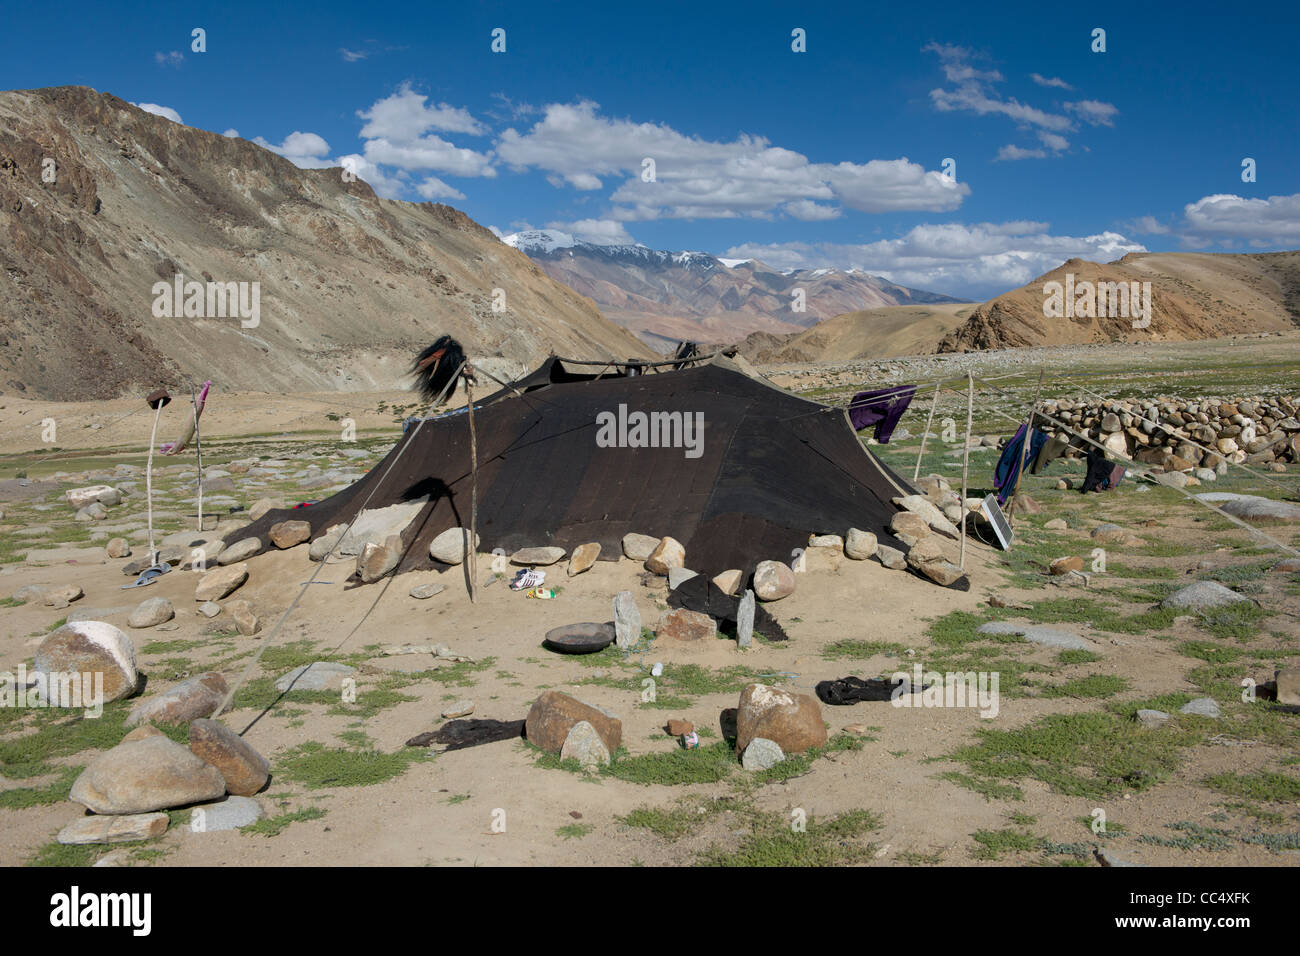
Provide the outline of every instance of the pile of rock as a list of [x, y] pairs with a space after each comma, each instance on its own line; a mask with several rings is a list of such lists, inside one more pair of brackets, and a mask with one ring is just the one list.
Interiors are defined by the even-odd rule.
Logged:
[[559, 755], [563, 759], [576, 759], [584, 768], [591, 769], [609, 764], [622, 741], [621, 720], [614, 714], [558, 691], [545, 691], [531, 706], [525, 722], [525, 732], [529, 742], [545, 751]]
[[737, 709], [734, 713], [736, 732], [736, 751], [741, 757], [743, 767], [748, 770], [765, 770], [784, 760], [787, 754], [800, 753], [826, 744], [828, 737], [818, 701], [813, 697], [755, 683], [747, 686], [741, 692]]
[[1231, 463], [1266, 464], [1272, 462], [1300, 462], [1300, 396], [1279, 395], [1187, 400], [1164, 396], [1152, 399], [1074, 401], [1058, 400], [1041, 403], [1043, 411], [1097, 441], [1117, 455], [1126, 455], [1144, 464], [1159, 466], [1166, 472], [1186, 472], [1198, 468], [1214, 470], [1224, 461]]
[[198, 805], [193, 814], [192, 831], [201, 832], [245, 826], [261, 818], [261, 807], [247, 798], [261, 789], [269, 779], [269, 762], [234, 731], [211, 719], [194, 719], [189, 725], [189, 747], [175, 742], [149, 723], [130, 731], [119, 744], [94, 759], [71, 786], [70, 799], [85, 806], [92, 814], [72, 822], [58, 834], [60, 844], [114, 843], [148, 839], [162, 835], [168, 829], [168, 809]]

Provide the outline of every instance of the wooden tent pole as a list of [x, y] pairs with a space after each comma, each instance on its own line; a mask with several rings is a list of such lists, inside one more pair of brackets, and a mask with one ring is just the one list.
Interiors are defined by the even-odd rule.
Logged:
[[1024, 471], [1027, 450], [1030, 444], [1034, 418], [1040, 397], [1044, 374], [1044, 370], [1040, 367], [1040, 374], [1033, 401], [1026, 425], [1026, 430], [1022, 446], [1016, 480], [1007, 514], [1009, 527], [1012, 523], [1012, 518], [1017, 503], [1020, 484]]
[[466, 375], [467, 411], [470, 437], [471, 455], [471, 510], [470, 535], [468, 543], [467, 562], [470, 578], [470, 596], [473, 603], [477, 603], [478, 591], [477, 550], [477, 531], [478, 464], [471, 372]]
[[914, 472], [914, 484], [919, 478], [919, 471], [924, 453], [928, 434], [931, 427], [936, 408], [941, 386], [941, 383], [936, 383], [936, 388], [924, 431], [923, 430], [922, 440]]
[[968, 370], [968, 409], [963, 456], [962, 489], [960, 509], [961, 513], [960, 566], [965, 572], [966, 530], [967, 519], [966, 502], [968, 486], [968, 472], [973, 413], [973, 389], [974, 383], [973, 374]]

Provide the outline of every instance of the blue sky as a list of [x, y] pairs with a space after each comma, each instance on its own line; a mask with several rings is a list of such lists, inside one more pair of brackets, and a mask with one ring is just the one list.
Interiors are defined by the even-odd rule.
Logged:
[[[858, 267], [919, 288], [982, 298], [1028, 281], [1073, 255], [1107, 262], [1129, 251], [1262, 251], [1300, 247], [1300, 59], [1294, 52], [1300, 17], [1295, 4], [1098, 4], [1057, 9], [1041, 4], [736, 4], [338, 3], [11, 4], [0, 44], [0, 88], [79, 84], [172, 112], [188, 125], [254, 140], [305, 166], [349, 164], [383, 196], [448, 202], [505, 234], [523, 228], [558, 228], [583, 238], [760, 258], [777, 267]], [[1242, 182], [1242, 160], [1255, 159], [1256, 182]], [[194, 27], [206, 30], [206, 53], [192, 50]], [[495, 28], [505, 29], [505, 53], [490, 50]], [[806, 31], [806, 53], [791, 50], [796, 27]], [[655, 159], [655, 182], [641, 181], [645, 158]], [[1096, 27], [1105, 29], [1106, 52], [1092, 51]], [[948, 157], [955, 160], [955, 180], [942, 171]]]

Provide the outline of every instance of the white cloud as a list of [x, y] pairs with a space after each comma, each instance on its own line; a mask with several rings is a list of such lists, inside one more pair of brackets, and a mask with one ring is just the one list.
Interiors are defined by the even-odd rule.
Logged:
[[468, 148], [458, 147], [432, 133], [416, 140], [404, 143], [395, 143], [383, 138], [367, 140], [364, 147], [364, 155], [375, 164], [388, 165], [407, 170], [434, 170], [455, 175], [471, 177], [495, 177], [497, 173], [488, 156]]
[[1185, 240], [1194, 246], [1209, 241], [1248, 240], [1269, 243], [1292, 243], [1300, 241], [1300, 193], [1287, 196], [1272, 196], [1267, 199], [1250, 199], [1228, 194], [1218, 194], [1204, 197], [1184, 207]]
[[179, 113], [172, 108], [151, 103], [134, 103], [135, 106], [149, 113], [163, 117], [170, 120], [175, 123], [183, 125], [183, 121]]
[[784, 212], [792, 218], [804, 221], [818, 221], [838, 218], [842, 214], [837, 207], [819, 204], [809, 200], [799, 200], [788, 203], [781, 207]]
[[1047, 152], [1042, 149], [1025, 149], [1012, 144], [1001, 146], [995, 159], [1002, 161], [1011, 161], [1035, 158], [1046, 158]]
[[449, 185], [436, 177], [430, 176], [416, 187], [417, 193], [427, 200], [434, 200], [449, 199], [462, 200], [466, 198], [464, 194]]
[[1106, 263], [1129, 253], [1146, 251], [1145, 247], [1115, 232], [1079, 237], [1051, 235], [1047, 223], [1022, 221], [1009, 223], [949, 224], [918, 225], [899, 238], [858, 245], [819, 243], [744, 244], [725, 251], [728, 258], [756, 258], [776, 268], [812, 268], [831, 267], [860, 269], [909, 287], [983, 299], [1024, 284], [1075, 257]]
[[1035, 72], [1030, 74], [1030, 78], [1037, 84], [1041, 86], [1059, 88], [1067, 90], [1072, 90], [1073, 88], [1070, 84], [1059, 78], [1053, 77], [1045, 77]]
[[222, 136], [228, 138], [238, 138], [239, 136], [238, 130], [233, 128], [229, 128], [222, 133]]
[[1170, 234], [1172, 230], [1151, 216], [1141, 216], [1123, 225], [1130, 231], [1142, 235], [1159, 235]]
[[1119, 111], [1113, 104], [1094, 100], [1083, 100], [1076, 102], [1066, 102], [1063, 107], [1077, 115], [1083, 120], [1091, 125], [1113, 126], [1113, 120]]
[[1061, 135], [1043, 130], [1039, 130], [1037, 133], [1039, 139], [1043, 145], [1056, 152], [1060, 152], [1069, 148], [1069, 141]]
[[301, 168], [322, 168], [338, 164], [328, 159], [330, 148], [327, 142], [317, 134], [308, 132], [294, 131], [279, 145], [271, 143], [260, 136], [254, 138], [252, 142], [282, 156]]
[[391, 178], [377, 166], [359, 154], [350, 154], [336, 158], [336, 165], [349, 170], [359, 179], [369, 184], [378, 196], [389, 199], [398, 199], [409, 185], [407, 173], [400, 172]]
[[622, 222], [606, 219], [584, 219], [571, 222], [549, 222], [546, 227], [568, 233], [581, 240], [600, 245], [635, 245], [635, 240], [626, 230]]
[[[981, 71], [971, 68], [968, 62], [975, 54], [963, 47], [930, 43], [922, 50], [937, 53], [944, 76], [955, 86], [948, 88], [934, 88], [929, 95], [934, 108], [941, 112], [971, 112], [977, 115], [1000, 115], [1012, 120], [1023, 128], [1032, 128], [1042, 144], [1058, 155], [1069, 148], [1070, 142], [1061, 134], [1078, 130], [1078, 122], [1070, 116], [1024, 103], [1013, 97], [1003, 97], [993, 86], [1004, 78], [995, 71]], [[1113, 104], [1095, 100], [1081, 100], [1063, 104], [1065, 111], [1092, 126], [1111, 126], [1119, 111]], [[1008, 145], [999, 149], [997, 160], [1044, 158], [1050, 154], [1044, 150]], [[1033, 73], [1029, 76], [1038, 86], [1072, 89], [1065, 81]]]
[[185, 57], [180, 51], [171, 51], [167, 53], [155, 52], [154, 57], [155, 61], [159, 66], [179, 68], [183, 64]]
[[415, 92], [408, 84], [403, 84], [396, 93], [375, 102], [369, 109], [357, 112], [358, 117], [367, 121], [359, 134], [364, 139], [383, 139], [396, 143], [412, 143], [431, 130], [476, 135], [483, 135], [487, 130], [467, 110], [441, 103], [431, 107], [426, 105], [428, 97]]
[[[567, 183], [579, 189], [599, 188], [602, 176], [626, 176], [610, 198], [616, 205], [610, 216], [623, 221], [679, 218], [771, 217], [789, 203], [794, 211], [817, 214], [811, 204], [837, 201], [861, 211], [948, 211], [958, 207], [971, 188], [905, 159], [850, 163], [812, 163], [801, 153], [771, 145], [765, 138], [743, 134], [731, 142], [711, 141], [681, 133], [667, 125], [601, 116], [597, 104], [586, 100], [575, 103], [547, 105], [541, 119], [523, 133], [510, 127], [498, 139], [494, 155], [518, 171], [534, 168], [547, 172], [553, 184]], [[655, 161], [655, 181], [642, 180], [644, 159]]]
[[339, 51], [342, 58], [345, 62], [355, 62], [367, 58], [368, 53], [359, 51], [352, 51], [341, 47]]

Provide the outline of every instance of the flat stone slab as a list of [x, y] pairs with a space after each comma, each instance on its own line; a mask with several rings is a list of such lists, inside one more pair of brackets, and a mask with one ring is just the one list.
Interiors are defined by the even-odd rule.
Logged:
[[1198, 499], [1215, 504], [1228, 514], [1247, 520], [1300, 521], [1300, 505], [1258, 496], [1246, 495], [1223, 492], [1213, 492], [1196, 495]]
[[1180, 713], [1184, 714], [1204, 716], [1211, 718], [1219, 718], [1221, 714], [1220, 706], [1212, 698], [1204, 697], [1195, 699], [1183, 705], [1180, 709]]
[[520, 549], [510, 556], [510, 560], [513, 564], [529, 566], [549, 566], [559, 561], [565, 556], [566, 552], [563, 548], [551, 546], [544, 546]]
[[378, 509], [367, 509], [361, 513], [349, 531], [340, 540], [335, 554], [354, 556], [359, 555], [367, 542], [382, 544], [390, 534], [400, 535], [426, 505], [429, 499], [427, 495], [419, 498]]
[[191, 833], [198, 834], [234, 830], [253, 824], [265, 816], [265, 811], [257, 800], [242, 796], [230, 796], [222, 801], [197, 807], [192, 811], [190, 824], [186, 829]]
[[151, 812], [137, 814], [115, 815], [95, 815], [79, 818], [61, 830], [57, 837], [58, 843], [68, 845], [107, 844], [138, 841], [159, 837], [167, 830], [170, 818], [166, 812]]
[[1069, 632], [1043, 626], [1002, 621], [986, 622], [977, 629], [977, 633], [992, 635], [1005, 635], [1020, 636], [1033, 643], [1062, 649], [1081, 650], [1091, 649], [1091, 645], [1078, 635]]
[[357, 674], [356, 668], [341, 663], [319, 661], [295, 668], [276, 681], [275, 687], [281, 691], [296, 690], [311, 691], [340, 689], [344, 678]]

